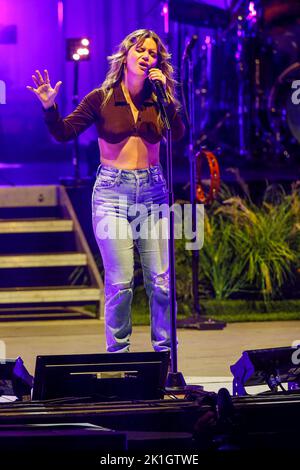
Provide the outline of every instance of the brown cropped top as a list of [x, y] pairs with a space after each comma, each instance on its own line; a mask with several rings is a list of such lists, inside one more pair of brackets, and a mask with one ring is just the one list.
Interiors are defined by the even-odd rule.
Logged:
[[[137, 122], [135, 123], [129, 103], [127, 102], [120, 83], [113, 90], [113, 92], [107, 103], [101, 108], [103, 100], [103, 91], [99, 88], [94, 89], [93, 91], [86, 95], [74, 111], [66, 117], [62, 118], [59, 113], [58, 106], [56, 105], [44, 111], [45, 121], [51, 134], [59, 141], [67, 141], [73, 139], [94, 123], [95, 123], [99, 137], [112, 144], [120, 142], [126, 138], [132, 136], [137, 136], [152, 144], [158, 143], [162, 138], [164, 134], [164, 130], [158, 121], [158, 108], [157, 104], [153, 99], [150, 92], [145, 98], [138, 114]], [[172, 131], [172, 139], [176, 141], [181, 139], [184, 134], [184, 125], [179, 114], [176, 109], [172, 101], [166, 108]]]

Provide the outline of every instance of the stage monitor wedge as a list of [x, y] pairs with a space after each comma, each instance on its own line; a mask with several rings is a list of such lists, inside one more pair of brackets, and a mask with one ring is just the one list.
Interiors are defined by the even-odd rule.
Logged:
[[233, 394], [242, 395], [246, 395], [245, 386], [249, 386], [267, 384], [271, 391], [276, 391], [278, 386], [282, 388], [282, 383], [289, 383], [300, 384], [300, 345], [293, 347], [282, 347], [265, 349], [251, 350], [245, 350], [239, 360], [234, 364], [229, 367], [234, 377], [233, 382]]
[[53, 400], [61, 398], [72, 400], [77, 397], [79, 401], [96, 402], [139, 400], [154, 400], [163, 398], [169, 360], [169, 351], [161, 352], [117, 353], [66, 355], [54, 355], [38, 356], [37, 355], [32, 400]]

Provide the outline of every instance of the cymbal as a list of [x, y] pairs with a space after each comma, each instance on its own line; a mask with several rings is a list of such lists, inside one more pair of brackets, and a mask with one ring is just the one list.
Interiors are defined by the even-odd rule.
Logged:
[[169, 5], [170, 19], [181, 23], [205, 27], [215, 29], [224, 29], [228, 27], [230, 23], [230, 12], [215, 6], [203, 3], [181, 0], [170, 0]]

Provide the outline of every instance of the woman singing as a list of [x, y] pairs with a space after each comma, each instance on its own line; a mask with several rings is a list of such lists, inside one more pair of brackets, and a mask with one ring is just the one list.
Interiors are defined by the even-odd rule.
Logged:
[[[42, 74], [37, 70], [33, 78], [35, 88], [26, 87], [36, 94], [43, 106], [46, 123], [52, 135], [59, 141], [67, 141], [73, 139], [95, 122], [97, 128], [100, 153], [100, 161], [92, 197], [92, 213], [94, 233], [101, 253], [105, 272], [105, 324], [107, 352], [124, 352], [129, 351], [132, 330], [131, 309], [133, 294], [134, 254], [134, 242], [138, 248], [143, 271], [144, 283], [149, 300], [151, 319], [151, 338], [154, 351], [170, 350], [169, 286], [168, 269], [168, 240], [160, 230], [163, 220], [159, 215], [159, 205], [169, 203], [166, 184], [159, 161], [160, 142], [165, 134], [158, 101], [151, 82], [159, 80], [165, 89], [168, 102], [166, 109], [171, 126], [173, 139], [178, 140], [184, 135], [184, 126], [178, 113], [178, 103], [174, 93], [175, 83], [169, 54], [159, 37], [153, 31], [142, 29], [131, 33], [122, 41], [116, 53], [109, 57], [110, 67], [102, 86], [91, 91], [71, 114], [62, 119], [55, 100], [61, 85], [59, 81], [52, 89], [47, 70]], [[149, 223], [155, 219], [157, 224]]]

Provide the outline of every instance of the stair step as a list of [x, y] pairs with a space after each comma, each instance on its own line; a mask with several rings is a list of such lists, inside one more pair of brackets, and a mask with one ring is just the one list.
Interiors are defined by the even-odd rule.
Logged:
[[33, 219], [13, 220], [0, 220], [0, 233], [25, 233], [58, 232], [73, 232], [73, 221], [68, 219], [50, 219], [41, 219], [37, 220]]
[[73, 313], [61, 311], [59, 312], [42, 312], [30, 314], [27, 314], [22, 311], [16, 313], [2, 314], [0, 311], [0, 319], [1, 321], [5, 320], [9, 321], [16, 320], [37, 320], [56, 319], [60, 319], [65, 318], [71, 319], [80, 318], [78, 319], [87, 318], [95, 318], [95, 315], [88, 313], [90, 312], [83, 313], [75, 312]]
[[39, 207], [0, 207], [0, 219], [6, 220], [8, 221], [14, 219], [14, 220], [35, 219], [50, 219], [48, 218], [57, 219], [64, 218], [62, 208], [59, 206], [54, 206], [48, 207], [43, 206]]
[[65, 266], [87, 266], [87, 257], [85, 253], [75, 253], [66, 253], [36, 254], [16, 255], [12, 255], [0, 256], [0, 268], [25, 268], [42, 267]]
[[58, 307], [54, 306], [50, 307], [43, 306], [33, 307], [25, 307], [19, 306], [15, 308], [0, 308], [0, 319], [3, 320], [35, 320], [68, 318], [72, 319], [79, 318], [96, 318], [96, 311], [92, 312], [87, 310], [83, 307]]
[[77, 252], [76, 234], [73, 230], [72, 232], [24, 233], [0, 233], [0, 256], [13, 255], [21, 255], [37, 253], [42, 254], [72, 252]]
[[99, 301], [101, 292], [98, 288], [90, 287], [69, 287], [53, 288], [22, 288], [0, 289], [0, 304], [9, 304], [11, 305], [25, 303], [45, 303], [78, 302]]
[[[103, 314], [104, 298], [104, 286], [80, 222], [88, 225], [90, 231], [90, 221], [82, 204], [83, 194], [76, 191], [71, 196], [81, 210], [79, 218], [65, 187], [61, 185], [41, 186], [34, 186], [0, 188], [0, 320], [40, 318], [78, 318], [82, 317], [99, 318]], [[85, 190], [91, 194], [92, 186]], [[96, 248], [92, 237], [92, 245]]]

